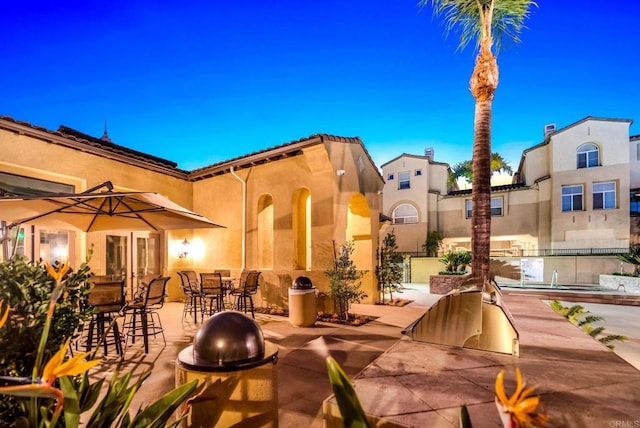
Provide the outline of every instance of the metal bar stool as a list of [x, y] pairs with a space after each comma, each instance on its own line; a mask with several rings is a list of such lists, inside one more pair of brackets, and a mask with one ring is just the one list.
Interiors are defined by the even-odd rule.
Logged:
[[149, 344], [149, 336], [154, 336], [161, 335], [166, 347], [166, 340], [164, 330], [158, 312], [162, 307], [164, 302], [166, 285], [170, 277], [160, 277], [152, 280], [145, 291], [144, 297], [142, 302], [136, 301], [127, 302], [123, 310], [125, 317], [123, 328], [126, 338], [125, 347], [130, 339], [133, 344], [138, 336], [142, 336], [144, 343], [144, 352], [148, 354]]

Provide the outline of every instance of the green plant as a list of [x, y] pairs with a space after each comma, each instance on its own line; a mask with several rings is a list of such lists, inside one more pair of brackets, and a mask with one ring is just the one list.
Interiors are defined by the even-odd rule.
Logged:
[[438, 231], [430, 231], [427, 235], [425, 242], [422, 246], [422, 249], [426, 252], [428, 257], [436, 257], [441, 246], [443, 241], [443, 235]]
[[630, 264], [634, 266], [634, 271], [633, 276], [640, 276], [640, 246], [634, 246], [629, 248], [629, 253], [617, 255], [617, 259]]
[[328, 277], [330, 286], [330, 293], [335, 300], [338, 307], [338, 313], [341, 320], [348, 320], [349, 316], [349, 309], [352, 303], [357, 303], [368, 296], [360, 289], [361, 283], [360, 279], [364, 276], [365, 272], [357, 269], [355, 264], [351, 259], [351, 255], [354, 250], [354, 246], [353, 242], [347, 242], [340, 248], [340, 254], [334, 257], [334, 267], [325, 271], [325, 275]]
[[591, 314], [590, 312], [585, 310], [583, 306], [579, 305], [574, 305], [570, 307], [566, 307], [556, 300], [550, 301], [550, 307], [556, 312], [568, 319], [573, 324], [579, 327], [588, 334], [612, 350], [615, 348], [612, 342], [617, 341], [624, 341], [628, 340], [627, 336], [614, 334], [614, 335], [605, 334], [605, 326], [594, 327], [590, 324], [597, 322], [601, 322], [605, 320], [603, 317]]
[[381, 247], [377, 251], [378, 264], [376, 267], [376, 274], [378, 282], [378, 289], [381, 295], [384, 304], [386, 294], [390, 294], [390, 299], [393, 299], [393, 292], [400, 292], [403, 288], [401, 283], [403, 276], [403, 267], [402, 269], [403, 257], [397, 251], [396, 237], [393, 230], [384, 237]]
[[[44, 332], [46, 321], [49, 315], [50, 305], [56, 282], [40, 264], [29, 262], [25, 257], [15, 257], [0, 264], [0, 299], [11, 307], [11, 316], [0, 331], [0, 376], [31, 377], [37, 358], [37, 351]], [[86, 296], [89, 288], [86, 281], [92, 274], [88, 265], [84, 264], [76, 271], [69, 271], [66, 276], [63, 298], [55, 301], [50, 322], [50, 332], [42, 350], [42, 359], [49, 360], [67, 340], [80, 332], [85, 321], [90, 318], [92, 311], [88, 308], [80, 309], [80, 301]], [[24, 407], [16, 397], [4, 397], [0, 402], [0, 425], [7, 424], [25, 416]]]
[[441, 272], [441, 274], [462, 274], [466, 273], [466, 269], [472, 258], [471, 253], [467, 252], [456, 252], [450, 251], [442, 256], [439, 261], [444, 264], [445, 264], [446, 268], [444, 272]]
[[[128, 408], [136, 392], [150, 373], [140, 376], [134, 384], [130, 387], [131, 373], [121, 377], [113, 376], [105, 394], [100, 397], [104, 379], [92, 384], [86, 372], [101, 361], [90, 358], [91, 352], [80, 353], [65, 360], [75, 328], [69, 328], [66, 337], [54, 337], [60, 317], [58, 310], [64, 314], [70, 302], [75, 301], [71, 296], [78, 291], [84, 294], [87, 286], [85, 281], [91, 274], [85, 263], [75, 275], [66, 263], [53, 267], [47, 263], [46, 270], [20, 259], [14, 259], [1, 264], [0, 272], [10, 272], [5, 279], [19, 290], [25, 288], [44, 289], [42, 296], [47, 300], [30, 302], [32, 312], [20, 307], [21, 303], [5, 305], [5, 301], [0, 298], [0, 309], [5, 309], [0, 318], [0, 334], [4, 335], [13, 331], [22, 332], [28, 339], [29, 333], [19, 328], [26, 320], [30, 320], [27, 330], [39, 331], [40, 336], [34, 346], [25, 350], [33, 362], [30, 375], [12, 372], [7, 376], [3, 376], [0, 394], [4, 395], [2, 403], [13, 403], [12, 415], [3, 414], [2, 426], [33, 427], [79, 427], [81, 413], [93, 411], [86, 426], [149, 427], [159, 427], [166, 426], [173, 413], [197, 388], [197, 380], [169, 392], [147, 407], [139, 409], [132, 420], [129, 414]], [[54, 352], [50, 343], [55, 339], [62, 342]], [[36, 316], [41, 312], [45, 314], [43, 320]], [[4, 270], [8, 266], [18, 266], [18, 270], [9, 268]], [[177, 421], [171, 426], [176, 426], [181, 421]], [[80, 310], [71, 304], [75, 311]], [[84, 282], [78, 284], [80, 277]]]
[[326, 361], [329, 379], [343, 420], [344, 427], [357, 428], [367, 428], [370, 426], [356, 393], [348, 377], [333, 357], [327, 356]]

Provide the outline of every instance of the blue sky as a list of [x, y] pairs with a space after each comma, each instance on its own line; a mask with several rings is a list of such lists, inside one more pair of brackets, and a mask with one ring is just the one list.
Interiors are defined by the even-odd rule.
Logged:
[[[422, 154], [426, 147], [434, 147], [436, 160], [453, 164], [471, 158], [474, 102], [467, 88], [475, 57], [473, 46], [459, 52], [455, 36], [444, 38], [442, 25], [413, 0], [246, 1], [242, 2], [119, 0], [61, 0], [56, 2], [24, 0], [3, 5], [2, 44], [0, 79], [3, 83], [0, 114], [54, 130], [61, 124], [100, 138], [106, 120], [112, 142], [178, 162], [180, 168], [192, 169], [321, 133], [361, 138], [378, 166], [402, 153]], [[542, 141], [543, 125], [554, 122], [560, 128], [589, 116], [634, 119], [630, 134], [640, 134], [640, 35], [638, 28], [640, 2], [615, 0], [609, 2], [541, 0], [528, 21], [519, 45], [509, 44], [499, 52], [500, 81], [493, 107], [493, 150], [499, 152], [516, 168], [523, 150]]]

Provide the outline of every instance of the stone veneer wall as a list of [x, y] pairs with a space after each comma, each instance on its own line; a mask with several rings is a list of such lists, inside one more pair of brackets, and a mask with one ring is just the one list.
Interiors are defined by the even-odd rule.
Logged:
[[623, 291], [629, 293], [636, 294], [640, 294], [640, 277], [633, 277], [614, 275], [610, 275], [600, 274], [599, 277], [599, 283], [602, 288], [609, 289], [615, 291]]
[[430, 283], [430, 294], [446, 294], [449, 292], [458, 288], [465, 283], [465, 281], [471, 276], [468, 274], [464, 275], [431, 275], [429, 285]]

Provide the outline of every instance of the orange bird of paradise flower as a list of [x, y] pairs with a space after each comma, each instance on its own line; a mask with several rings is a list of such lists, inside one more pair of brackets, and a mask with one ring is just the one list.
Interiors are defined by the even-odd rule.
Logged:
[[537, 427], [543, 427], [547, 419], [546, 414], [537, 411], [540, 401], [539, 396], [530, 397], [529, 395], [534, 391], [533, 387], [526, 388], [519, 368], [516, 368], [516, 374], [517, 384], [515, 392], [511, 397], [507, 397], [504, 390], [504, 370], [500, 371], [496, 378], [495, 385], [496, 396], [495, 401], [502, 420], [505, 427], [510, 428]]
[[59, 351], [47, 362], [43, 370], [41, 378], [32, 383], [20, 385], [0, 387], [0, 393], [5, 393], [10, 395], [30, 397], [31, 396], [57, 398], [56, 413], [58, 413], [62, 407], [64, 399], [62, 391], [53, 385], [56, 379], [65, 376], [73, 376], [81, 374], [89, 370], [99, 363], [101, 359], [97, 359], [86, 361], [82, 361], [91, 353], [89, 352], [78, 354], [68, 360], [63, 362], [71, 339], [68, 339], [61, 347]]
[[[2, 328], [2, 327], [6, 322], [8, 320], [9, 312], [11, 308], [8, 304], [7, 307], [7, 308], [3, 315], [0, 318], [0, 328]], [[0, 300], [0, 308], [2, 308], [4, 302], [2, 301], [4, 300]]]

